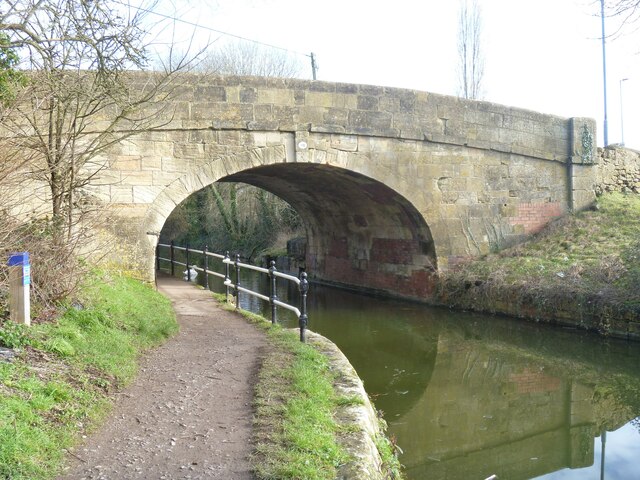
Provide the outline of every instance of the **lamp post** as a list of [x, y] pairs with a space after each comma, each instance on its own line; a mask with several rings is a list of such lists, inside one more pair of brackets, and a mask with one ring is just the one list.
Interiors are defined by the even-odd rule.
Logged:
[[605, 458], [606, 436], [606, 430], [603, 430], [601, 434], [601, 455], [600, 476], [600, 480], [604, 480], [605, 478]]
[[623, 91], [622, 86], [623, 82], [627, 81], [629, 79], [627, 78], [622, 78], [619, 82], [620, 105], [621, 139], [621, 145], [623, 148], [625, 144], [624, 137], [624, 125], [623, 104]]
[[603, 72], [604, 105], [604, 119], [603, 126], [604, 146], [607, 147], [608, 145], [608, 130], [607, 107], [607, 86], [606, 63], [606, 50], [605, 46], [606, 42], [605, 32], [604, 9], [604, 0], [601, 0], [601, 16], [602, 38], [602, 50]]

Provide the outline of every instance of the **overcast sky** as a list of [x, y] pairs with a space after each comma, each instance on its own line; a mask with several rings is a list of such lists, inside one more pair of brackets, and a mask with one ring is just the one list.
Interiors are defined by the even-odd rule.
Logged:
[[[155, 9], [167, 15], [176, 15], [182, 20], [302, 53], [298, 56], [308, 67], [304, 75], [311, 77], [310, 59], [302, 54], [314, 53], [317, 59], [319, 80], [369, 84], [414, 89], [456, 95], [457, 35], [458, 0], [324, 0], [320, 2], [304, 0], [163, 0]], [[485, 65], [484, 100], [566, 117], [583, 116], [595, 118], [598, 123], [598, 145], [603, 146], [603, 122], [604, 114], [600, 2], [589, 0], [478, 0], [482, 12]], [[625, 144], [640, 150], [640, 30], [629, 28], [616, 38], [607, 41], [607, 68], [609, 143], [621, 142], [620, 79], [627, 78], [622, 84]], [[195, 28], [183, 23], [176, 23], [180, 31], [177, 39], [183, 41], [195, 30], [197, 42], [214, 41], [219, 44], [229, 39], [204, 28]], [[614, 33], [618, 23], [613, 19], [606, 19], [607, 33]]]

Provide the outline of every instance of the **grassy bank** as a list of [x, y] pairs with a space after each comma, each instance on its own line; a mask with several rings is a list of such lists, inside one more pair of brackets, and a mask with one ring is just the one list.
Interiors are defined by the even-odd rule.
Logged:
[[109, 410], [109, 392], [128, 383], [136, 373], [138, 356], [146, 349], [161, 343], [178, 329], [170, 302], [151, 288], [131, 279], [102, 273], [93, 275], [86, 283], [78, 300], [55, 322], [35, 325], [29, 328], [17, 326], [6, 320], [0, 327], [0, 344], [15, 349], [17, 355], [11, 363], [0, 363], [0, 478], [23, 479], [50, 479], [61, 467], [65, 450], [74, 444], [79, 434], [92, 428]]
[[507, 313], [530, 318], [556, 319], [562, 322], [576, 320], [581, 327], [599, 330], [603, 334], [626, 329], [629, 323], [640, 318], [640, 195], [606, 194], [598, 199], [598, 208], [562, 218], [525, 243], [468, 263], [443, 276], [439, 295], [443, 303], [458, 308]]
[[[256, 451], [253, 461], [255, 472], [259, 479], [289, 479], [332, 480], [337, 478], [339, 466], [349, 461], [349, 455], [339, 441], [340, 433], [347, 433], [352, 426], [339, 425], [334, 418], [338, 407], [360, 400], [335, 394], [334, 385], [338, 373], [331, 370], [327, 357], [310, 345], [301, 343], [297, 332], [283, 329], [254, 314], [242, 311], [243, 315], [265, 330], [273, 348], [263, 363], [256, 389], [255, 407]], [[385, 462], [386, 478], [401, 479], [400, 466], [389, 441], [382, 437], [376, 440], [381, 456]], [[224, 294], [215, 296], [224, 306]]]

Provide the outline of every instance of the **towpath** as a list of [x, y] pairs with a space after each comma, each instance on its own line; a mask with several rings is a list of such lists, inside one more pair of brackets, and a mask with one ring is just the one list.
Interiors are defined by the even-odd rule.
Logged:
[[268, 348], [264, 334], [237, 315], [220, 309], [209, 293], [177, 279], [162, 276], [158, 282], [159, 290], [173, 301], [181, 332], [162, 346], [150, 352], [142, 359], [139, 374], [134, 383], [119, 394], [112, 412], [102, 428], [90, 436], [70, 454], [67, 468], [59, 480], [84, 479], [106, 480], [139, 479], [253, 479], [250, 467], [253, 390], [261, 361]]

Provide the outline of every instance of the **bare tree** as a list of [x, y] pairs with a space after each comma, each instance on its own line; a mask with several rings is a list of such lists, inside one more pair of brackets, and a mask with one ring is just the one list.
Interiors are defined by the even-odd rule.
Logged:
[[633, 29], [637, 29], [637, 23], [640, 22], [640, 0], [598, 0], [596, 1], [599, 11], [601, 6], [604, 6], [605, 15], [611, 18], [616, 18], [619, 23], [617, 29], [609, 36], [614, 37], [620, 36], [627, 26]]
[[300, 75], [302, 67], [298, 58], [283, 50], [259, 45], [253, 42], [233, 41], [207, 53], [199, 66], [199, 70], [210, 73], [233, 75], [261, 76], [268, 77], [294, 78]]
[[458, 20], [458, 96], [469, 99], [479, 99], [482, 95], [482, 83], [484, 72], [484, 58], [482, 50], [482, 27], [481, 10], [476, 0], [460, 0]]
[[[0, 102], [0, 224], [0, 254], [9, 250], [28, 250], [34, 258], [33, 290], [41, 305], [49, 305], [73, 293], [82, 277], [83, 268], [76, 255], [93, 239], [88, 238], [104, 220], [100, 215], [100, 204], [85, 188], [107, 165], [106, 150], [130, 136], [161, 127], [165, 99], [171, 94], [176, 74], [189, 66], [183, 61], [174, 61], [168, 70], [143, 74], [130, 71], [145, 69], [147, 63], [146, 24], [142, 21], [153, 5], [145, 5], [143, 9], [132, 9], [119, 0], [4, 0], [0, 5], [0, 88], [9, 84], [2, 79], [10, 79], [10, 102]], [[11, 205], [6, 199], [16, 198], [33, 185], [42, 185], [42, 199], [50, 204], [46, 214], [26, 219], [20, 205]], [[0, 265], [0, 311], [3, 297], [3, 269]], [[19, 67], [22, 77], [18, 83], [12, 72], [13, 67]]]
[[152, 6], [134, 10], [115, 0], [4, 0], [7, 8], [0, 10], [0, 30], [8, 36], [8, 47], [17, 49], [21, 58], [21, 67], [27, 71], [27, 83], [16, 100], [13, 114], [5, 119], [4, 126], [23, 147], [33, 153], [31, 175], [48, 185], [54, 231], [58, 242], [68, 242], [85, 204], [79, 196], [83, 187], [106, 165], [97, 159], [112, 145], [140, 132], [159, 127], [157, 114], [167, 93], [165, 88], [174, 73], [185, 66], [179, 62], [171, 71], [151, 75], [143, 82], [132, 83], [129, 71], [144, 68], [147, 62], [143, 17]]
[[610, 0], [605, 2], [605, 6], [609, 11], [610, 14], [615, 15], [622, 15], [626, 19], [630, 20], [633, 19], [637, 20], [640, 16], [640, 0]]

